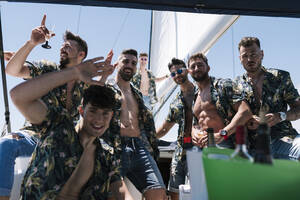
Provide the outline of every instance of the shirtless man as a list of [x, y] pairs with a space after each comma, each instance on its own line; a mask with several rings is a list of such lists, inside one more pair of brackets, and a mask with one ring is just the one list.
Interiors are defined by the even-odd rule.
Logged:
[[131, 79], [136, 72], [137, 58], [137, 50], [129, 49], [123, 51], [119, 57], [115, 66], [117, 70], [117, 75], [113, 86], [117, 92], [118, 105], [116, 109], [116, 120], [120, 120], [121, 132], [121, 166], [122, 164], [121, 173], [125, 177], [127, 177], [144, 196], [148, 200], [149, 199], [157, 200], [166, 199], [165, 188], [162, 177], [155, 161], [151, 154], [156, 157], [158, 153], [157, 140], [153, 118], [151, 112], [146, 107], [143, 102], [142, 95], [130, 82]]
[[177, 144], [175, 151], [172, 158], [170, 178], [169, 180], [168, 189], [172, 200], [179, 200], [179, 185], [185, 184], [185, 179], [187, 175], [187, 166], [184, 142], [191, 139], [192, 121], [193, 117], [192, 110], [192, 106], [194, 98], [195, 90], [193, 83], [189, 81], [188, 77], [188, 73], [185, 62], [174, 57], [168, 65], [169, 70], [172, 78], [174, 82], [180, 86], [180, 90], [173, 101], [170, 105], [168, 114], [166, 120], [158, 130], [157, 133], [157, 137], [160, 138], [167, 134], [170, 129], [177, 123], [179, 127], [178, 129]]
[[[240, 94], [238, 94], [234, 84], [230, 79], [217, 79], [208, 75], [210, 68], [208, 64], [206, 56], [201, 53], [196, 53], [190, 57], [188, 61], [189, 71], [190, 74], [195, 81], [198, 87], [196, 94], [193, 110], [193, 112], [198, 122], [197, 126], [194, 127], [192, 131], [192, 140], [194, 144], [203, 147], [207, 145], [208, 141], [206, 130], [208, 128], [214, 128], [214, 134], [215, 142], [221, 146], [231, 148], [233, 147], [232, 142], [232, 137], [230, 137], [235, 131], [236, 127], [240, 125], [244, 125], [252, 116], [250, 109], [246, 102], [242, 98]], [[223, 140], [228, 138], [228, 140], [223, 141]]]
[[133, 85], [139, 89], [143, 96], [144, 104], [151, 110], [152, 110], [154, 105], [158, 100], [157, 101], [156, 90], [156, 82], [157, 82], [161, 81], [169, 77], [168, 75], [161, 77], [155, 77], [151, 71], [147, 69], [148, 63], [148, 54], [146, 53], [140, 53], [139, 58], [139, 60], [140, 68], [132, 79], [132, 81]]

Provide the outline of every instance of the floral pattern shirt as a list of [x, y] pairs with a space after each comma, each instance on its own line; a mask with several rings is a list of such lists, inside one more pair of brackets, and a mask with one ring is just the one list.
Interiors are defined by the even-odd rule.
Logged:
[[[183, 157], [183, 150], [184, 152], [183, 145], [184, 138], [185, 122], [185, 107], [183, 95], [182, 91], [180, 90], [177, 94], [175, 98], [171, 103], [169, 107], [169, 111], [167, 116], [166, 121], [170, 123], [176, 123], [178, 124], [178, 128], [177, 145], [174, 152], [173, 160], [171, 163], [171, 172], [172, 174], [176, 174], [176, 167], [178, 163]], [[195, 91], [195, 86], [194, 89]]]
[[[224, 120], [224, 124], [226, 125], [230, 123], [236, 112], [233, 108], [233, 105], [238, 102], [243, 100], [242, 93], [237, 89], [235, 84], [232, 80], [228, 79], [217, 79], [214, 77], [210, 77], [211, 82], [210, 89], [211, 99], [211, 103], [215, 105], [218, 113]], [[179, 125], [177, 141], [177, 146], [175, 150], [175, 155], [173, 158], [171, 169], [171, 173], [174, 174], [176, 173], [176, 166], [178, 162], [183, 158], [184, 152], [183, 148], [184, 128], [185, 118], [184, 101], [182, 92], [180, 91], [176, 97], [170, 105], [169, 112], [166, 121], [170, 122], [174, 122]], [[193, 108], [197, 97], [199, 90], [200, 89], [195, 87], [194, 91], [195, 97], [194, 95]], [[198, 119], [194, 116], [194, 124], [198, 124]]]
[[[158, 99], [157, 101], [156, 88], [155, 77], [151, 71], [147, 70], [147, 72], [150, 84], [149, 85], [148, 93], [150, 97], [151, 104], [153, 104], [157, 103]], [[134, 86], [140, 90], [141, 82], [141, 75], [139, 71], [137, 71], [137, 72], [134, 77], [133, 77], [131, 81]]]
[[[156, 136], [156, 131], [152, 114], [150, 110], [144, 105], [142, 95], [138, 89], [136, 89], [131, 83], [131, 89], [133, 94], [136, 99], [138, 104], [139, 114], [138, 113], [139, 128], [141, 133], [140, 137], [143, 142], [143, 143], [147, 149], [155, 159], [158, 159], [159, 154], [158, 145], [158, 140]], [[109, 128], [114, 129], [112, 137], [114, 137], [114, 145], [117, 150], [121, 152], [122, 149], [121, 144], [122, 137], [120, 135], [120, 127], [121, 123], [120, 119], [121, 113], [121, 109], [122, 97], [121, 92], [118, 86], [114, 81], [109, 81], [111, 82], [110, 84], [116, 93], [117, 105], [114, 113], [113, 121], [114, 125]]]
[[[294, 86], [290, 77], [289, 73], [285, 71], [276, 69], [267, 69], [264, 67], [261, 68], [265, 72], [263, 81], [262, 92], [262, 98], [260, 102], [257, 101], [254, 96], [254, 89], [247, 74], [242, 75], [237, 77], [236, 80], [239, 90], [243, 92], [246, 99], [250, 107], [253, 114], [259, 116], [259, 111], [262, 109], [268, 113], [287, 112], [288, 103], [289, 105], [300, 99], [299, 94], [297, 90]], [[292, 126], [290, 121], [285, 120], [271, 127], [271, 138], [273, 139], [280, 138], [284, 136], [294, 136], [298, 134], [296, 130]], [[249, 131], [249, 136], [255, 138], [255, 131]]]
[[[30, 63], [31, 62], [26, 62], [26, 66], [29, 68], [30, 72], [30, 76], [33, 78], [41, 75], [47, 73], [51, 72], [60, 71], [61, 70], [57, 64], [45, 60], [41, 60], [43, 61]], [[80, 105], [82, 97], [83, 91], [83, 90], [86, 86], [83, 82], [77, 83], [79, 82], [75, 82], [72, 93], [72, 106], [70, 110], [69, 108], [69, 112], [75, 124], [79, 119], [78, 106]], [[67, 84], [66, 84], [54, 89], [42, 98], [46, 98], [54, 95], [58, 98], [57, 99], [56, 105], [66, 107], [67, 89]], [[36, 138], [40, 138], [41, 136], [40, 134], [46, 127], [40, 125], [36, 125], [28, 123], [25, 124], [27, 125], [20, 130], [22, 130], [27, 132], [31, 135]], [[60, 105], [59, 105], [58, 100], [62, 104]]]
[[[73, 117], [65, 107], [61, 97], [57, 95], [57, 91], [54, 90], [41, 99], [47, 105], [48, 111], [46, 119], [42, 122], [41, 137], [33, 154], [32, 159], [23, 180], [21, 192], [21, 199], [27, 200], [48, 200], [55, 199], [75, 169], [83, 152], [83, 148], [80, 143], [79, 136], [74, 127]], [[102, 137], [95, 139], [96, 148], [95, 165], [93, 175], [82, 189], [79, 198], [85, 200], [101, 200], [107, 199], [110, 184], [115, 181], [121, 180], [119, 169], [120, 163], [116, 160], [115, 155], [114, 148], [110, 146], [104, 141]], [[110, 135], [109, 130], [103, 135]]]
[[[215, 105], [218, 113], [224, 121], [224, 124], [227, 125], [230, 123], [236, 112], [233, 108], [233, 105], [243, 100], [244, 100], [243, 93], [239, 90], [238, 89], [235, 83], [230, 79], [218, 79], [214, 77], [210, 77], [211, 83], [210, 89], [211, 97], [211, 103]], [[197, 95], [199, 91], [199, 89], [197, 89], [196, 94]]]

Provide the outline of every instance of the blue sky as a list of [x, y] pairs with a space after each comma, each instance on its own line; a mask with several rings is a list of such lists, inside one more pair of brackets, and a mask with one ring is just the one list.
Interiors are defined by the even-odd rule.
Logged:
[[[141, 51], [148, 52], [149, 47], [150, 27], [150, 20], [151, 12], [146, 10], [111, 8], [87, 7], [44, 4], [35, 4], [9, 3], [0, 1], [4, 46], [5, 50], [17, 51], [30, 37], [31, 30], [40, 24], [43, 14], [47, 14], [47, 18], [46, 23], [50, 28], [55, 25], [54, 31], [57, 35], [50, 40], [51, 50], [47, 50], [40, 47], [36, 47], [29, 56], [28, 60], [37, 60], [46, 59], [54, 61], [59, 61], [59, 49], [62, 42], [63, 33], [67, 29], [82, 36], [87, 42], [89, 46], [88, 58], [99, 56], [105, 56], [112, 47], [115, 53], [114, 60], [118, 56], [122, 49], [131, 48]], [[244, 72], [238, 58], [238, 52], [237, 47], [238, 43], [243, 36], [255, 36], [261, 39], [261, 45], [265, 55], [263, 63], [266, 67], [271, 67], [278, 68], [289, 71], [296, 87], [300, 89], [300, 80], [298, 77], [300, 73], [298, 60], [300, 49], [300, 19], [290, 18], [268, 17], [259, 17], [241, 16], [237, 21], [215, 44], [208, 53], [208, 61], [211, 67], [211, 75], [218, 77], [226, 77], [231, 78], [235, 75], [239, 75]], [[12, 129], [16, 130], [21, 127], [24, 122], [23, 118], [10, 101], [10, 105]], [[4, 125], [4, 107], [1, 81], [0, 108], [0, 126]], [[23, 80], [7, 76], [8, 89], [10, 89]], [[173, 135], [169, 138], [175, 138]]]

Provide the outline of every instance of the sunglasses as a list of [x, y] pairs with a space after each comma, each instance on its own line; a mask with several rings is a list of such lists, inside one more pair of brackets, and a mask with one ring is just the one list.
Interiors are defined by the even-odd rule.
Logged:
[[170, 73], [171, 77], [175, 77], [177, 73], [178, 74], [180, 74], [178, 75], [182, 74], [184, 69], [182, 68], [178, 69], [177, 68], [176, 72], [172, 72]]
[[143, 61], [147, 61], [147, 58], [139, 58]]

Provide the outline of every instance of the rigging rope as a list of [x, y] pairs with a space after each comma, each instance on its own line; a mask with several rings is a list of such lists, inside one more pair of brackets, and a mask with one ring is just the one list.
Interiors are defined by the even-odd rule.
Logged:
[[129, 15], [130, 11], [129, 8], [127, 12], [127, 13], [124, 19], [120, 29], [115, 40], [113, 44], [112, 48], [113, 50], [118, 41], [121, 33], [123, 29]]
[[77, 23], [77, 34], [79, 34], [79, 30], [81, 17], [82, 6], [80, 6], [79, 11]]

